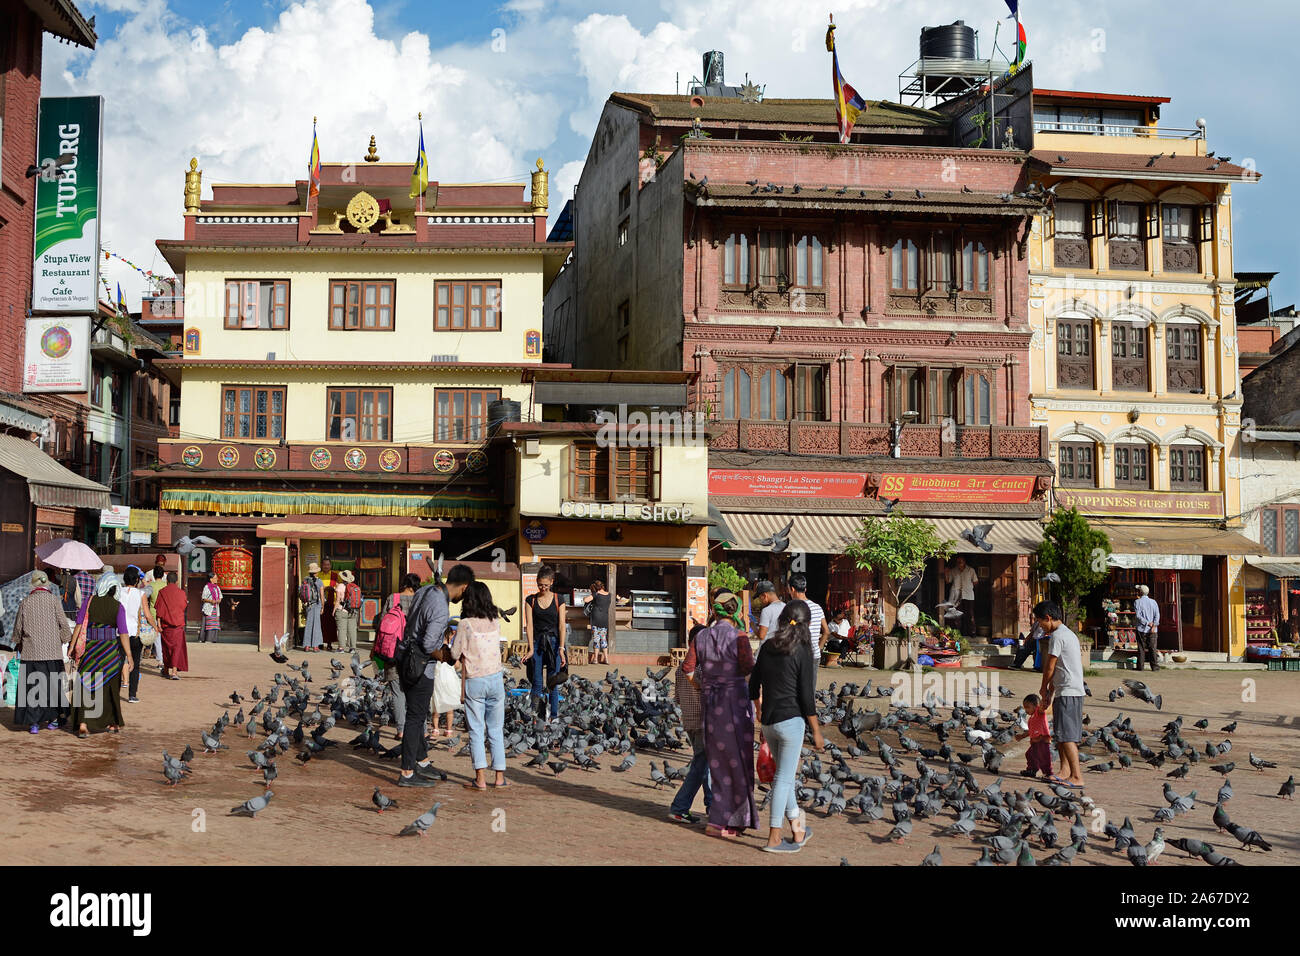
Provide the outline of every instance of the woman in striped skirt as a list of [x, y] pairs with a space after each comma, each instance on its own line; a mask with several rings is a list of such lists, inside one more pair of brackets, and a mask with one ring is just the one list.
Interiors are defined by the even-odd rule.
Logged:
[[223, 596], [217, 580], [216, 572], [209, 572], [208, 581], [202, 592], [202, 601], [203, 621], [200, 642], [205, 643], [211, 641], [215, 643], [220, 629], [220, 606]]
[[85, 636], [84, 647], [76, 650], [77, 682], [73, 689], [72, 721], [77, 727], [77, 737], [87, 738], [91, 730], [104, 730], [115, 734], [124, 723], [120, 695], [121, 685], [132, 669], [132, 662], [126, 613], [117, 596], [119, 583], [115, 573], [106, 569], [97, 583], [95, 593], [84, 609]]

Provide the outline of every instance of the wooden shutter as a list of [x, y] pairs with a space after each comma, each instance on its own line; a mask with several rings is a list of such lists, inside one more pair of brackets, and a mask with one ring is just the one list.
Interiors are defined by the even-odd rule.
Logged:
[[260, 293], [260, 283], [254, 280], [242, 282], [241, 303], [241, 327], [245, 328], [254, 329], [259, 327]]

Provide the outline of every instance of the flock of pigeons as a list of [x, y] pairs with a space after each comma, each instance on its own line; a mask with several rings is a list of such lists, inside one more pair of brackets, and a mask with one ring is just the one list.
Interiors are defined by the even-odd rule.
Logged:
[[[1167, 779], [1150, 841], [1140, 841], [1129, 816], [1119, 826], [1104, 820], [1093, 800], [1075, 788], [1044, 781], [1023, 790], [1005, 789], [1002, 775], [981, 788], [970, 764], [997, 776], [1008, 753], [1003, 748], [1026, 726], [1024, 709], [1000, 710], [987, 687], [976, 686], [976, 700], [948, 704], [929, 693], [920, 708], [893, 702], [893, 688], [866, 681], [822, 688], [816, 695], [820, 723], [837, 727], [847, 744], [828, 743], [825, 753], [802, 752], [796, 798], [805, 811], [864, 825], [887, 817], [892, 825], [884, 839], [903, 844], [919, 821], [929, 820], [942, 837], [971, 837], [983, 850], [974, 865], [1067, 865], [1102, 840], [1136, 867], [1155, 863], [1170, 844], [1215, 866], [1239, 865], [1212, 845], [1189, 837], [1166, 839], [1164, 826], [1208, 803], [1194, 789], [1182, 796]], [[658, 757], [649, 761], [650, 782], [656, 790], [683, 780], [690, 751], [666, 669], [647, 670], [639, 681], [610, 670], [600, 682], [574, 675], [567, 683], [560, 716], [546, 721], [534, 713], [526, 682], [507, 676], [505, 743], [508, 757], [527, 758], [524, 767], [549, 768], [556, 777], [573, 766], [586, 773], [632, 771], [641, 752]], [[381, 678], [366, 675], [355, 651], [348, 666], [331, 658], [329, 682], [316, 690], [306, 661], [275, 673], [266, 694], [253, 686], [247, 714], [244, 695], [232, 692], [220, 718], [199, 737], [205, 755], [231, 749], [223, 739], [233, 725], [253, 749], [245, 751], [262, 793], [231, 809], [231, 814], [255, 817], [270, 806], [280, 758], [292, 752], [301, 765], [324, 757], [339, 743], [327, 735], [338, 726], [361, 729], [348, 745], [384, 760], [400, 756], [400, 744], [384, 747], [380, 731], [390, 723], [391, 692]], [[1079, 756], [1089, 774], [1132, 769], [1139, 762], [1174, 779], [1186, 778], [1199, 760], [1219, 760], [1233, 749], [1230, 737], [1198, 747], [1186, 739], [1182, 716], [1165, 724], [1158, 742], [1147, 743], [1134, 729], [1132, 718], [1121, 715], [1086, 733]], [[1213, 824], [1248, 851], [1273, 849], [1266, 837], [1228, 817], [1234, 761], [1221, 761], [1209, 767], [1223, 778], [1214, 802]], [[189, 745], [178, 759], [163, 751], [163, 774], [171, 786], [193, 773], [194, 751]], [[1141, 681], [1128, 679], [1108, 696], [1112, 702], [1127, 694], [1160, 708], [1164, 700]], [[423, 836], [436, 821], [439, 802], [396, 834]], [[399, 807], [398, 802], [375, 787], [371, 800], [379, 814]], [[459, 736], [435, 742], [448, 752], [469, 753]], [[1277, 766], [1251, 753], [1248, 764], [1258, 773]], [[1277, 796], [1294, 800], [1294, 775], [1282, 784]], [[942, 865], [937, 844], [920, 865]], [[1208, 718], [1191, 724], [1197, 732], [1208, 733]], [[683, 752], [679, 765], [670, 764], [666, 756]], [[1219, 729], [1228, 735], [1237, 729], [1235, 720]], [[923, 734], [935, 738], [931, 747], [916, 739]], [[1035, 860], [1035, 847], [1051, 854]], [[1003, 686], [1002, 698], [1016, 696]]]

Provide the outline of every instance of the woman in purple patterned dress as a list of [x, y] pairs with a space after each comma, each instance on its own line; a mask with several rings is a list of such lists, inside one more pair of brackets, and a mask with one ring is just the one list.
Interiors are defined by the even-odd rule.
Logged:
[[723, 590], [714, 597], [710, 626], [698, 633], [691, 653], [695, 658], [695, 678], [701, 686], [705, 743], [713, 797], [708, 814], [708, 834], [717, 837], [735, 837], [745, 830], [758, 826], [758, 816], [754, 796], [754, 710], [749, 695], [747, 678], [753, 668], [753, 656], [737, 597]]

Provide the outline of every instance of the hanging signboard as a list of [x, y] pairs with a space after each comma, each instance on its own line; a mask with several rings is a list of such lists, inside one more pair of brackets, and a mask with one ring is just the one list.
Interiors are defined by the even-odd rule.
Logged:
[[89, 390], [90, 364], [91, 316], [59, 316], [27, 317], [25, 325], [22, 392], [27, 393], [84, 393]]
[[101, 509], [100, 524], [101, 529], [125, 529], [129, 527], [131, 510], [128, 506], [114, 505], [108, 508]]
[[1033, 476], [1009, 475], [979, 475], [915, 473], [911, 474], [881, 474], [878, 498], [912, 501], [963, 503], [987, 503], [992, 502], [1021, 503], [1030, 501], [1037, 479]]
[[41, 98], [38, 126], [37, 164], [40, 169], [36, 186], [32, 307], [33, 313], [96, 313], [98, 306], [99, 212], [101, 187], [102, 123], [102, 98], [97, 96]]
[[863, 496], [867, 474], [858, 472], [849, 473], [808, 471], [804, 472], [716, 469], [710, 469], [708, 479], [709, 495], [754, 496], [789, 498], [859, 498]]

